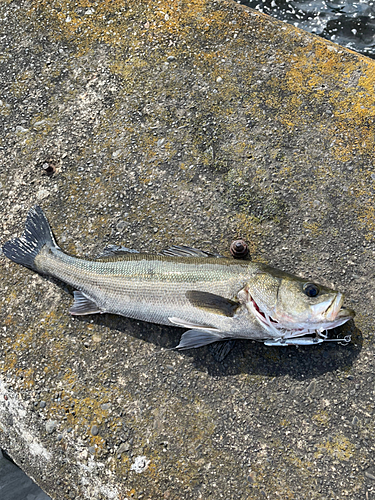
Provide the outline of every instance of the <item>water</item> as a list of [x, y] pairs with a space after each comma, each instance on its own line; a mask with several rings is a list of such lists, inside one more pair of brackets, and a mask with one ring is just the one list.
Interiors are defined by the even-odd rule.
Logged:
[[13, 463], [5, 458], [0, 449], [0, 499], [3, 500], [53, 500], [48, 496], [20, 469]]
[[326, 39], [361, 53], [375, 59], [375, 0], [301, 0], [297, 1], [277, 0], [244, 0], [240, 3], [289, 23], [304, 30], [314, 33]]

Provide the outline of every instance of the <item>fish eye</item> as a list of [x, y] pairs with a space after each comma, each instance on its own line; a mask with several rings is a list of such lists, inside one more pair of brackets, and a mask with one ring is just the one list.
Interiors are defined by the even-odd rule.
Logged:
[[318, 286], [316, 284], [312, 283], [305, 283], [303, 287], [303, 290], [305, 294], [309, 297], [315, 297], [319, 294], [320, 290]]

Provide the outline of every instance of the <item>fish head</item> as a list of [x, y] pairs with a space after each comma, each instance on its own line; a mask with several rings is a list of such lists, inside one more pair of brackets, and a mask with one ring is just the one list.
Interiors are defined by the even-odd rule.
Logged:
[[354, 311], [343, 308], [344, 297], [342, 293], [304, 279], [265, 266], [265, 269], [260, 271], [248, 281], [246, 288], [247, 294], [247, 305], [250, 310], [265, 327], [275, 334], [281, 329], [290, 333], [298, 335], [319, 332], [337, 327], [354, 317]]

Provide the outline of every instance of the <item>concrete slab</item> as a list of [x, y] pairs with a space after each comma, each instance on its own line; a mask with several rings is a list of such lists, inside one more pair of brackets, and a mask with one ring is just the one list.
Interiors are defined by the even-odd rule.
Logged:
[[72, 302], [70, 290], [0, 257], [0, 446], [54, 499], [257, 499], [354, 499], [374, 496], [374, 286], [375, 264], [374, 160], [375, 72], [374, 61], [229, 1], [151, 2], [118, 0], [98, 2], [60, 0], [22, 1], [0, 3], [2, 45], [0, 80], [0, 114], [3, 126], [0, 147], [0, 197], [1, 243], [20, 233], [29, 208], [38, 203], [45, 209], [61, 248], [75, 255], [93, 257], [110, 242], [154, 253], [173, 244], [184, 244], [228, 255], [230, 241], [240, 236], [249, 241], [252, 258], [342, 290], [358, 316], [337, 333], [354, 338], [350, 346], [325, 346], [279, 349], [241, 341], [223, 362], [218, 362], [209, 348], [183, 353], [166, 350], [178, 343], [182, 330], [160, 327], [109, 315], [72, 319], [67, 312]]

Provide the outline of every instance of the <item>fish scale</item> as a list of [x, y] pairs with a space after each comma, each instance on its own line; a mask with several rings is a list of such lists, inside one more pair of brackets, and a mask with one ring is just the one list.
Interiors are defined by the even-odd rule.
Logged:
[[5, 243], [3, 247], [4, 254], [13, 261], [44, 275], [52, 276], [74, 287], [74, 301], [70, 314], [81, 315], [108, 312], [148, 322], [190, 328], [182, 336], [178, 348], [192, 348], [218, 341], [240, 338], [244, 339], [267, 340], [267, 345], [285, 345], [291, 338], [291, 343], [298, 344], [298, 337], [309, 335], [299, 343], [305, 345], [325, 338], [322, 332], [337, 327], [354, 317], [354, 312], [342, 307], [344, 298], [341, 293], [273, 268], [263, 264], [215, 257], [200, 250], [184, 247], [171, 247], [162, 255], [139, 254], [128, 250], [117, 256], [118, 250], [108, 257], [92, 260], [86, 260], [68, 255], [58, 247], [44, 212], [40, 207], [34, 207], [28, 213], [24, 234]]
[[40, 273], [52, 276], [71, 285], [85, 294], [96, 303], [103, 312], [110, 312], [145, 321], [162, 324], [171, 325], [169, 317], [179, 316], [197, 324], [204, 322], [216, 327], [218, 315], [201, 311], [198, 307], [193, 307], [184, 294], [191, 289], [217, 294], [229, 299], [234, 298], [243, 285], [260, 268], [251, 263], [237, 263], [228, 259], [205, 259], [185, 258], [156, 256], [145, 254], [130, 254], [118, 260], [108, 259], [104, 261], [89, 261], [67, 255], [59, 249], [44, 247], [35, 259], [35, 265]]

